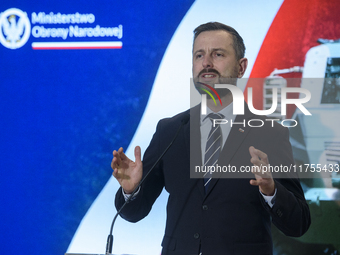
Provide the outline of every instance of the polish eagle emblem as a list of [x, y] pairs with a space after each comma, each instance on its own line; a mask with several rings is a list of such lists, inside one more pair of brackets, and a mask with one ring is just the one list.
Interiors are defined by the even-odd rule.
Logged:
[[0, 42], [6, 47], [12, 49], [16, 49], [22, 47], [27, 41], [29, 37], [30, 33], [30, 23], [28, 19], [27, 14], [18, 9], [13, 8], [9, 9], [3, 13], [1, 13], [0, 20]]

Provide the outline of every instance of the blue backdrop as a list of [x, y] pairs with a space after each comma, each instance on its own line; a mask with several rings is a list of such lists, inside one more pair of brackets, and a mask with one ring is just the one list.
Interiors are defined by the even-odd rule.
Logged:
[[[46, 28], [67, 28], [71, 25], [82, 27], [115, 27], [122, 25], [123, 35], [122, 39], [105, 37], [59, 38], [36, 38], [31, 35], [29, 39], [20, 49], [9, 49], [0, 44], [0, 80], [1, 84], [0, 101], [0, 118], [1, 122], [0, 143], [1, 172], [0, 197], [0, 224], [1, 254], [64, 254], [83, 216], [110, 176], [111, 151], [119, 146], [127, 146], [132, 138], [145, 107], [161, 59], [172, 35], [193, 1], [156, 1], [151, 4], [147, 1], [32, 1], [2, 1], [0, 5], [0, 13], [14, 7], [26, 13], [32, 24], [32, 13], [92, 14], [96, 17], [93, 24], [37, 24]], [[122, 49], [70, 50], [32, 50], [32, 42], [99, 41], [122, 41]], [[2, 32], [4, 37], [5, 32], [2, 24]]]

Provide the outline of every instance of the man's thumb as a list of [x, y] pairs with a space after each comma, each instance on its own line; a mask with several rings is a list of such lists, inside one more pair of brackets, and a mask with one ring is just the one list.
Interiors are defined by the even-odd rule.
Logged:
[[137, 164], [141, 163], [141, 148], [138, 146], [135, 147], [135, 153], [134, 151], [135, 157], [135, 161]]

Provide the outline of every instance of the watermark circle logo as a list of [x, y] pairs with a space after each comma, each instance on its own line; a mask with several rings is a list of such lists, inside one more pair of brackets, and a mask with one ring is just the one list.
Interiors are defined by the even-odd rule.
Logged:
[[16, 49], [22, 47], [28, 40], [30, 36], [31, 25], [26, 13], [16, 8], [10, 8], [0, 14], [0, 43], [7, 48], [12, 49]]

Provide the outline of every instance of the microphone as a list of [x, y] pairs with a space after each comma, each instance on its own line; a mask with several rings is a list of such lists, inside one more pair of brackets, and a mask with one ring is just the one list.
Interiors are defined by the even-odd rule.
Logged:
[[135, 194], [139, 189], [146, 179], [166, 153], [172, 145], [176, 139], [180, 131], [184, 125], [188, 123], [190, 116], [188, 112], [181, 120], [181, 124], [176, 133], [174, 137], [161, 155], [153, 165], [150, 169], [148, 173], [144, 176], [138, 185], [125, 202], [117, 212], [113, 219], [110, 230], [110, 234], [108, 235], [106, 247], [106, 255], [110, 255], [112, 254], [113, 240], [113, 235], [112, 235], [115, 222], [118, 216], [122, 210], [131, 200]]

